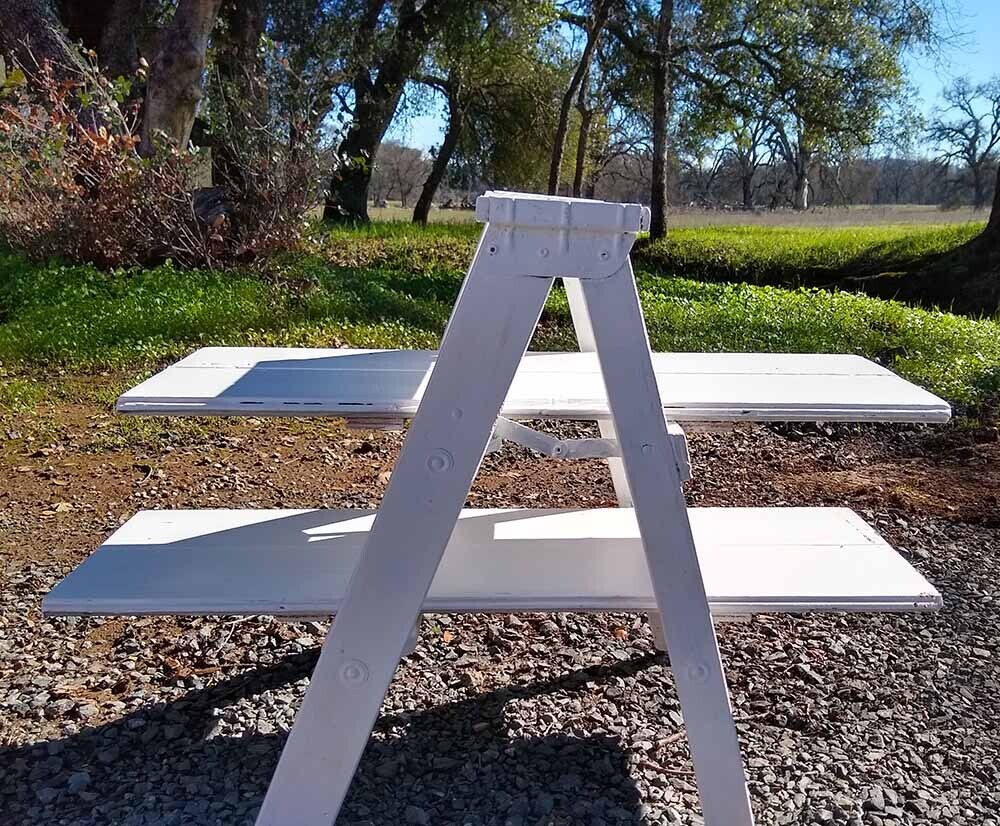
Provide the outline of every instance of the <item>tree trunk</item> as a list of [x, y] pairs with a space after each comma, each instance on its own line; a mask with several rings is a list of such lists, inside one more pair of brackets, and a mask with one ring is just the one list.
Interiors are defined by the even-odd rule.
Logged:
[[[213, 185], [226, 187], [231, 198], [236, 191], [244, 191], [246, 181], [239, 143], [266, 121], [268, 102], [267, 87], [258, 51], [261, 36], [264, 30], [264, 10], [262, 0], [224, 0], [219, 16], [225, 21], [226, 36], [221, 43], [217, 43], [215, 64], [220, 88], [212, 91], [224, 98], [226, 114], [225, 127], [211, 137]], [[299, 139], [293, 123], [290, 145], [294, 148]]]
[[443, 142], [436, 155], [429, 174], [424, 184], [414, 209], [413, 223], [424, 224], [428, 222], [429, 212], [438, 187], [443, 179], [452, 156], [460, 138], [463, 120], [463, 112], [456, 93], [449, 91], [449, 119]]
[[993, 243], [1000, 250], [1000, 166], [998, 166], [997, 176], [991, 212], [987, 225], [981, 237], [987, 238], [989, 243]]
[[584, 106], [579, 107], [580, 115], [580, 121], [574, 179], [573, 184], [573, 197], [582, 197], [584, 174], [585, 176], [586, 158], [590, 130], [594, 112]]
[[566, 139], [568, 131], [570, 109], [576, 92], [576, 88], [580, 81], [579, 77], [582, 61], [571, 81], [570, 85], [564, 93], [560, 106], [559, 117], [551, 157], [547, 191], [549, 195], [557, 195]]
[[652, 67], [653, 102], [652, 121], [653, 137], [650, 236], [654, 240], [664, 237], [667, 229], [667, 211], [668, 129], [671, 100], [671, 87], [670, 64], [673, 16], [673, 0], [661, 0], [656, 38], [656, 52]]
[[6, 60], [9, 69], [11, 64], [10, 58], [30, 74], [35, 65], [47, 59], [57, 66], [65, 62], [66, 44], [61, 34], [62, 29], [52, 4], [46, 0], [1, 0], [0, 5], [0, 53]]
[[145, 105], [140, 152], [148, 157], [155, 152], [157, 139], [161, 134], [174, 146], [183, 151], [187, 148], [199, 103], [203, 96], [202, 79], [205, 69], [210, 34], [217, 18], [221, 0], [179, 0], [173, 19], [160, 35], [156, 54], [151, 64]]
[[547, 191], [549, 195], [557, 195], [568, 128], [570, 111], [579, 88], [588, 75], [594, 53], [604, 27], [606, 25], [611, 4], [609, 0], [601, 0], [596, 9], [593, 22], [587, 32], [587, 39], [580, 60], [561, 101], [558, 122], [551, 157]]
[[985, 183], [983, 179], [983, 171], [981, 166], [975, 166], [970, 169], [973, 177], [973, 206], [974, 210], [979, 210], [983, 208], [986, 202]]
[[808, 210], [809, 206], [809, 185], [808, 172], [803, 169], [798, 169], [796, 173], [794, 189], [794, 198], [793, 205], [795, 210], [802, 211]]
[[741, 173], [742, 203], [745, 210], [752, 210], [754, 205], [753, 202], [753, 170], [744, 169]]
[[402, 92], [402, 82], [395, 93], [387, 100], [373, 100], [371, 96], [359, 99], [355, 106], [355, 119], [339, 148], [341, 165], [334, 173], [324, 207], [323, 220], [327, 222], [369, 222], [367, 209], [368, 191], [375, 155], [394, 114]]
[[800, 146], [796, 152], [794, 169], [795, 177], [794, 181], [793, 204], [794, 209], [798, 211], [808, 210], [810, 188], [809, 169], [812, 158], [812, 150]]
[[261, 36], [264, 31], [265, 16], [263, 0], [225, 0], [220, 10], [220, 17], [226, 22], [226, 37], [217, 47], [216, 67], [222, 79], [234, 85], [240, 93], [255, 96], [239, 101], [244, 105], [250, 105], [256, 108], [264, 108], [258, 97], [262, 91], [258, 50]]
[[113, 0], [106, 16], [97, 49], [102, 67], [109, 76], [130, 78], [137, 72], [140, 57], [152, 54], [155, 38], [155, 17], [158, 7], [155, 0]]
[[[364, 56], [353, 81], [355, 101], [353, 122], [338, 151], [341, 161], [332, 177], [324, 208], [323, 219], [328, 222], [357, 221], [368, 222], [367, 196], [372, 170], [372, 163], [383, 137], [393, 118], [406, 82], [416, 74], [431, 41], [454, 14], [469, 13], [465, 3], [426, 0], [419, 8], [414, 0], [405, 0], [400, 4], [395, 34], [390, 44], [381, 52], [381, 60], [375, 65], [375, 58]], [[362, 39], [367, 43], [373, 36], [382, 3], [372, 1], [369, 5], [369, 14], [362, 23]]]
[[125, 77], [130, 79], [135, 73], [141, 53], [150, 51], [154, 29], [153, 21], [157, 11], [156, 0], [58, 0], [60, 18], [66, 27], [70, 41], [81, 41], [83, 45], [97, 52], [100, 66], [110, 78]]

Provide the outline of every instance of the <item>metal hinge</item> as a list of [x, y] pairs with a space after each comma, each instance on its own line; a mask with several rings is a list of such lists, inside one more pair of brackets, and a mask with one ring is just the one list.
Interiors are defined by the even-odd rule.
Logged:
[[[590, 438], [578, 439], [560, 439], [503, 417], [498, 417], [486, 453], [498, 451], [504, 440], [513, 442], [551, 458], [566, 459], [599, 458], [614, 458], [622, 456], [617, 439]], [[691, 468], [686, 436], [679, 424], [667, 421], [669, 440], [680, 479], [685, 481], [691, 478]]]

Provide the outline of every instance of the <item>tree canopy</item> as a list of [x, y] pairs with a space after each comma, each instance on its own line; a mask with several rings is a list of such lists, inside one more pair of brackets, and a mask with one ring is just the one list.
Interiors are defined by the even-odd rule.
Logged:
[[0, 45], [10, 65], [60, 64], [67, 45], [80, 42], [110, 79], [122, 77], [129, 99], [139, 104], [138, 151], [151, 155], [159, 142], [183, 150], [194, 144], [210, 151], [216, 184], [242, 186], [248, 134], [265, 122], [292, 159], [304, 152], [319, 152], [326, 166], [324, 219], [366, 221], [379, 150], [392, 126], [421, 111], [441, 111], [444, 127], [440, 143], [411, 167], [423, 179], [407, 191], [416, 221], [426, 221], [438, 194], [488, 185], [640, 199], [652, 204], [654, 237], [667, 231], [669, 202], [728, 200], [746, 208], [791, 206], [804, 210], [816, 202], [850, 200], [873, 175], [859, 171], [867, 164], [877, 166], [879, 183], [865, 197], [938, 198], [965, 185], [977, 206], [990, 201], [999, 133], [996, 82], [954, 81], [925, 135], [938, 147], [939, 175], [928, 161], [890, 154], [887, 131], [914, 133], [903, 56], [934, 45], [940, 36], [935, 0], [598, 0], [145, 0], [11, 0], [0, 8]]

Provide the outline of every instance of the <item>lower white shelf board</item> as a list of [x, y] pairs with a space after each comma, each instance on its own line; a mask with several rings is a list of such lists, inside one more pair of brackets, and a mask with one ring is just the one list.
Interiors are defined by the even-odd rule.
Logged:
[[[327, 615], [336, 613], [375, 515], [369, 510], [166, 510], [139, 512], [47, 596], [42, 607], [47, 615], [197, 615], [212, 614]], [[942, 597], [920, 574], [855, 513], [843, 508], [694, 508], [689, 511], [710, 606], [719, 615], [816, 611], [911, 611], [939, 609]], [[458, 612], [645, 610], [656, 609], [632, 509], [612, 508], [574, 510], [464, 509], [423, 607], [425, 611]]]

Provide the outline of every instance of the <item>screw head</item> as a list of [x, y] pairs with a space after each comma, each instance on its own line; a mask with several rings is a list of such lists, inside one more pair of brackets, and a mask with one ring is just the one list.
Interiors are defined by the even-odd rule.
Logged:
[[445, 449], [440, 448], [433, 451], [427, 459], [427, 467], [431, 472], [436, 473], [446, 472], [452, 468], [454, 464], [453, 456]]
[[370, 672], [366, 663], [360, 660], [353, 659], [344, 663], [341, 667], [339, 674], [341, 682], [349, 686], [356, 686], [361, 685], [367, 682], [370, 676]]
[[700, 683], [705, 681], [708, 676], [708, 669], [704, 664], [699, 663], [689, 667], [687, 670], [688, 676], [691, 681]]

